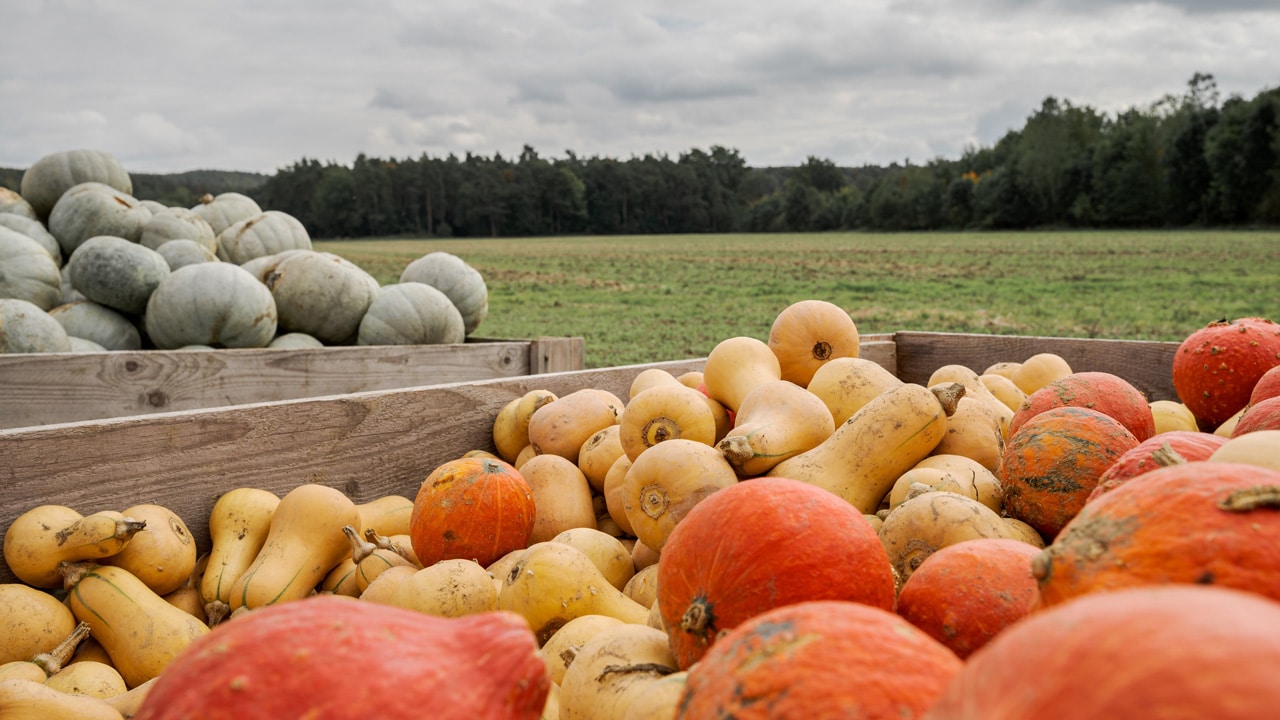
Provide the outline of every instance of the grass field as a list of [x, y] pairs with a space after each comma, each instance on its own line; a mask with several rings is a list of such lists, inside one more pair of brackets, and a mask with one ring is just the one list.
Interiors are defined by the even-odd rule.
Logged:
[[766, 340], [774, 316], [790, 302], [814, 297], [845, 307], [863, 334], [907, 330], [1178, 340], [1211, 320], [1254, 315], [1280, 318], [1280, 231], [1089, 232], [889, 234], [704, 235], [440, 240], [393, 239], [315, 242], [315, 247], [355, 261], [384, 284], [395, 282], [408, 261], [434, 250], [458, 255], [483, 273], [489, 288], [489, 312], [475, 336], [520, 339], [544, 335], [584, 337], [588, 368], [705, 356], [720, 340], [741, 334]]

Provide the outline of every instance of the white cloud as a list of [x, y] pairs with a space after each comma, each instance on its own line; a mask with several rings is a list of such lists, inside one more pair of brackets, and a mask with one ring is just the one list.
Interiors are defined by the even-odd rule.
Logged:
[[49, 0], [6, 8], [6, 37], [0, 55], [0, 166], [22, 167], [55, 150], [93, 146], [113, 152], [131, 169], [162, 172], [206, 167], [270, 172], [305, 157], [348, 163], [359, 153], [396, 157], [469, 152], [515, 155], [527, 143], [545, 156], [675, 154], [718, 144], [738, 149], [753, 166], [795, 164], [812, 154], [847, 166], [959, 155], [968, 143], [990, 144], [1023, 122], [1049, 94], [1111, 113], [1181, 91], [1194, 72], [1212, 73], [1223, 93], [1249, 96], [1280, 83], [1273, 49], [1280, 46], [1280, 7], [1270, 0], [972, 0], [795, 0], [783, 4], [748, 0], [645, 0], [635, 3], [493, 0], [326, 0], [226, 1], [214, 7], [149, 0]]

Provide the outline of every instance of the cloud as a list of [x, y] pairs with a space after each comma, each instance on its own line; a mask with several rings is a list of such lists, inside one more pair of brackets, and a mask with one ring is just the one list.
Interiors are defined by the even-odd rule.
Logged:
[[1023, 121], [1049, 94], [1110, 113], [1182, 92], [1194, 72], [1213, 73], [1223, 94], [1251, 95], [1280, 83], [1273, 50], [1280, 45], [1280, 6], [1260, 0], [1122, 2], [1118, 0], [972, 0], [793, 0], [784, 4], [751, 0], [642, 0], [632, 3], [585, 3], [580, 0], [435, 0], [429, 4], [398, 0], [226, 0], [216, 9], [149, 0], [109, 4], [49, 0], [6, 8], [6, 40], [0, 52], [0, 166], [24, 167], [49, 151], [94, 146], [116, 153], [128, 167], [160, 172], [206, 167], [270, 172], [307, 156], [348, 164], [358, 153], [395, 157], [470, 153], [516, 155], [526, 143], [546, 156], [676, 154], [716, 144], [737, 149], [751, 165], [793, 165], [812, 155], [855, 166], [960, 154], [968, 143], [990, 144]]

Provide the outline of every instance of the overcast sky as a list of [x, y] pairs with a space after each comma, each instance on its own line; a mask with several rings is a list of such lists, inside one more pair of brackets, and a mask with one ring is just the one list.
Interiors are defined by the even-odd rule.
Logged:
[[50, 152], [79, 148], [107, 150], [133, 172], [174, 172], [202, 168], [271, 172], [305, 157], [350, 164], [358, 152], [383, 158], [472, 153], [517, 155], [527, 143], [545, 157], [670, 155], [720, 144], [738, 150], [750, 166], [795, 165], [814, 155], [847, 166], [958, 157], [968, 145], [988, 145], [1023, 123], [1048, 94], [1109, 112], [1150, 104], [1166, 94], [1181, 94], [1194, 72], [1212, 73], [1222, 94], [1248, 97], [1280, 83], [1280, 3], [1275, 0], [785, 0], [220, 0], [198, 4], [181, 0], [5, 0], [0, 45], [0, 167], [25, 167]]

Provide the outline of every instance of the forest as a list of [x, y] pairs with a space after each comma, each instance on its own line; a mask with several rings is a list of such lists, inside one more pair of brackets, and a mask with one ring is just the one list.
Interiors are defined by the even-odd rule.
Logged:
[[[295, 214], [316, 238], [349, 238], [398, 236], [499, 237], [670, 233], [959, 230], [968, 229], [1238, 227], [1280, 226], [1280, 88], [1265, 89], [1249, 99], [1235, 94], [1223, 100], [1212, 75], [1196, 73], [1181, 94], [1170, 94], [1149, 105], [1111, 113], [1047, 96], [1020, 129], [1011, 130], [990, 147], [969, 147], [960, 157], [849, 168], [812, 155], [796, 167], [752, 168], [737, 150], [721, 146], [626, 158], [582, 157], [568, 149], [563, 157], [545, 157], [526, 145], [517, 157], [473, 154], [403, 158], [356, 157], [351, 165], [304, 158], [266, 177], [242, 173], [189, 173], [190, 177], [144, 176], [135, 181], [137, 197], [190, 206], [202, 193], [235, 190], [253, 196], [262, 206]], [[12, 171], [0, 181], [16, 188]]]

